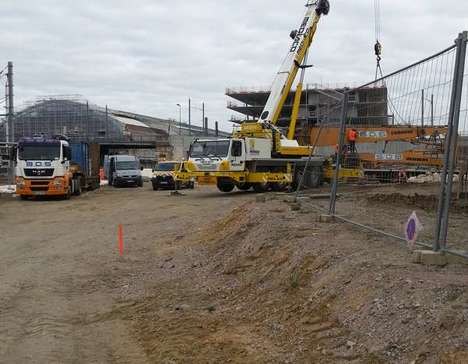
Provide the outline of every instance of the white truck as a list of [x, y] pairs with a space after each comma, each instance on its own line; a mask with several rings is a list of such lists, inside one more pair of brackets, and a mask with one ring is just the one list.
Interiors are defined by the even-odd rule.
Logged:
[[16, 192], [22, 199], [38, 196], [61, 196], [68, 199], [72, 195], [79, 195], [84, 190], [90, 190], [99, 188], [99, 164], [100, 150], [98, 144], [76, 143], [70, 143], [66, 138], [59, 136], [49, 138], [41, 136], [40, 137], [24, 138], [20, 139], [17, 146], [16, 185]]
[[308, 166], [306, 175], [312, 181], [306, 181], [308, 185], [319, 186], [323, 178], [326, 158], [318, 157], [311, 157], [313, 150], [307, 146], [300, 146], [295, 138], [295, 127], [302, 87], [303, 75], [297, 89], [295, 102], [287, 136], [276, 125], [283, 107], [299, 70], [305, 71], [308, 51], [312, 43], [321, 15], [327, 15], [329, 11], [329, 0], [307, 1], [306, 12], [299, 28], [290, 34], [293, 41], [273, 83], [270, 95], [258, 122], [245, 122], [234, 132], [231, 139], [204, 139], [196, 140], [192, 143], [187, 160], [176, 177], [181, 180], [196, 179], [198, 183], [215, 183], [221, 192], [230, 192], [236, 187], [243, 191], [253, 187], [255, 191], [260, 192], [270, 189], [276, 190], [295, 185], [306, 166]]

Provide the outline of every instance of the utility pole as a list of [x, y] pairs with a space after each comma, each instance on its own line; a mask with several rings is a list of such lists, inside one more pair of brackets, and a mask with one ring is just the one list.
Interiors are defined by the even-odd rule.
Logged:
[[9, 133], [9, 137], [6, 141], [14, 143], [15, 139], [14, 120], [13, 122], [14, 114], [14, 104], [13, 81], [13, 63], [8, 61], [7, 82], [7, 87], [8, 93], [7, 97], [8, 101], [7, 114], [7, 121]]
[[[14, 116], [14, 96], [13, 87], [14, 89], [13, 80], [13, 63], [10, 61], [7, 66], [7, 93], [8, 91], [7, 99], [8, 103], [7, 112], [7, 124], [9, 132], [7, 138], [7, 143], [15, 143]], [[9, 186], [12, 186], [14, 182], [14, 163], [11, 157], [8, 163], [9, 163], [9, 169], [8, 173], [9, 177]], [[9, 152], [13, 146], [7, 144], [7, 148], [9, 148]]]
[[181, 135], [182, 123], [182, 118], [181, 114], [182, 112], [182, 108], [181, 104], [177, 103], [179, 104], [176, 104], [179, 109], [179, 135]]
[[89, 113], [89, 103], [90, 102], [86, 101], [86, 128], [86, 136], [84, 140], [88, 141], [90, 136], [90, 130]]
[[109, 125], [108, 110], [108, 106], [107, 104], [105, 109], [106, 117], [106, 127], [105, 131], [106, 135], [105, 134], [105, 139], [109, 138]]
[[215, 134], [217, 138], [219, 136], [218, 121], [215, 121]]
[[203, 128], [205, 132], [206, 135], [205, 119], [205, 104], [206, 103], [202, 102], [202, 122]]
[[424, 127], [425, 119], [424, 121], [425, 115], [424, 105], [425, 99], [425, 93], [423, 88], [421, 91], [421, 127]]
[[208, 117], [205, 117], [204, 119], [204, 123], [206, 136], [209, 136], [208, 120]]
[[188, 108], [188, 114], [189, 130], [189, 135], [193, 134], [191, 132], [191, 100], [189, 97], [188, 103], [189, 107]]
[[434, 124], [434, 94], [432, 94], [431, 97], [431, 125], [433, 128]]

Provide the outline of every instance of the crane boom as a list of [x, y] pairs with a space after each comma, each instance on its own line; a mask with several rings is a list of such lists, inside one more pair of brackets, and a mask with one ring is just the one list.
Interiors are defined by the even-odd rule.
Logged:
[[[312, 156], [313, 149], [308, 146], [300, 146], [297, 140], [292, 136], [288, 139], [276, 125], [279, 116], [299, 69], [303, 71], [307, 68], [307, 55], [321, 16], [329, 13], [329, 0], [307, 0], [307, 12], [299, 29], [291, 32], [292, 43], [287, 56], [273, 82], [272, 91], [259, 122], [245, 122], [233, 131], [232, 139], [207, 139], [195, 140], [191, 145], [188, 157], [188, 161], [184, 162], [176, 176], [177, 180], [184, 181], [196, 180], [200, 183], [215, 183], [220, 191], [229, 192], [236, 188], [246, 191], [252, 187], [257, 192], [273, 189], [279, 190], [296, 185], [300, 175], [299, 170], [307, 169], [307, 174], [314, 180], [313, 185], [318, 187], [321, 183], [326, 162], [325, 158]], [[303, 77], [301, 75], [296, 97], [295, 108], [290, 123], [290, 135], [294, 134], [295, 124], [299, 107]]]
[[268, 100], [258, 122], [265, 124], [275, 125], [279, 118], [282, 108], [291, 89], [299, 69], [300, 69], [306, 54], [313, 40], [321, 15], [327, 15], [329, 11], [329, 4], [328, 0], [320, 0], [316, 1], [308, 1], [306, 14], [298, 30], [292, 32], [291, 35], [293, 42], [286, 57], [277, 74], [274, 80]]

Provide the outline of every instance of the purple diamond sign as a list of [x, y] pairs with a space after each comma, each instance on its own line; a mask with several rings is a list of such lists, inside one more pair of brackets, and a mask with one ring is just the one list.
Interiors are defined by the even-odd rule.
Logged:
[[413, 212], [409, 218], [405, 226], [405, 233], [406, 239], [411, 249], [412, 248], [413, 249], [417, 240], [418, 235], [419, 233], [423, 228], [423, 227], [417, 216], [416, 212]]

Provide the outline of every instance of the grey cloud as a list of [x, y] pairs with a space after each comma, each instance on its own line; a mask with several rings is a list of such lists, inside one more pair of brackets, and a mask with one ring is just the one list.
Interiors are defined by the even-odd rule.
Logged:
[[[141, 0], [132, 2], [118, 0], [82, 1], [50, 0], [34, 1], [18, 0], [2, 4], [1, 18], [4, 31], [0, 40], [4, 63], [11, 59], [15, 64], [17, 103], [42, 95], [59, 94], [81, 94], [98, 104], [163, 117], [179, 118], [175, 103], [184, 103], [184, 116], [188, 97], [192, 97], [197, 108], [205, 100], [209, 119], [223, 121], [224, 128], [229, 129], [228, 119], [231, 114], [226, 108], [225, 87], [269, 85], [283, 58], [289, 44], [289, 31], [298, 26], [304, 11], [304, 0], [260, 0], [254, 1], [200, 0], [191, 2], [179, 0]], [[372, 50], [374, 41], [373, 2], [369, 0], [331, 0], [331, 14], [321, 22], [311, 53], [311, 61], [315, 66], [307, 76], [307, 82], [365, 82], [373, 77], [375, 62]], [[459, 32], [468, 26], [468, 4], [463, 1], [413, 0], [382, 1], [384, 71], [391, 71], [448, 46]], [[198, 109], [193, 111], [196, 117], [201, 120]]]

